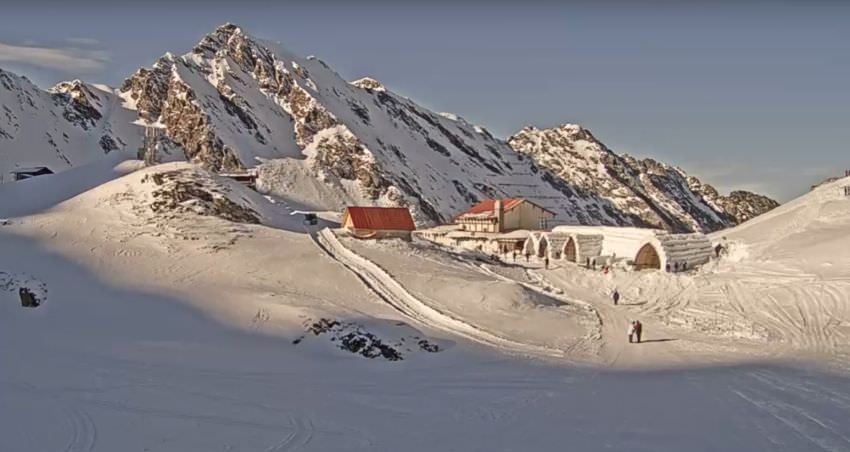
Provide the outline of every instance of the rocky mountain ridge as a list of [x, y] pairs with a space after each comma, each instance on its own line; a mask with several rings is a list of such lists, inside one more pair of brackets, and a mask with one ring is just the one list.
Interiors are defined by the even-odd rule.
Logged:
[[45, 166], [56, 172], [92, 162], [110, 152], [131, 149], [134, 153], [140, 142], [140, 130], [130, 122], [136, 117], [135, 112], [122, 107], [122, 99], [108, 87], [91, 85], [78, 80], [60, 83], [48, 90], [41, 90], [25, 77], [0, 69], [0, 183], [11, 181], [11, 172], [18, 168]]
[[[137, 150], [141, 143], [142, 128], [132, 122], [144, 122], [160, 126], [166, 147], [181, 149], [187, 159], [215, 171], [234, 171], [258, 167], [260, 189], [288, 198], [293, 204], [316, 210], [339, 210], [350, 203], [410, 207], [419, 225], [444, 222], [480, 199], [492, 197], [524, 197], [556, 212], [559, 223], [659, 226], [674, 230], [713, 229], [734, 223], [731, 214], [723, 215], [703, 202], [679, 203], [680, 210], [660, 208], [642, 199], [662, 196], [649, 188], [626, 202], [610, 193], [605, 182], [586, 183], [579, 172], [561, 173], [554, 159], [538, 159], [536, 153], [517, 151], [482, 128], [448, 113], [434, 113], [387, 89], [378, 81], [368, 77], [349, 83], [316, 57], [299, 58], [274, 43], [252, 37], [235, 25], [225, 24], [203, 38], [189, 53], [179, 56], [167, 53], [148, 68], [140, 68], [116, 90], [73, 82], [61, 83], [48, 93], [18, 80], [15, 86], [0, 85], [0, 96], [14, 96], [26, 93], [44, 103], [27, 116], [34, 129], [40, 124], [56, 121], [90, 139], [57, 146], [57, 154], [75, 155], [57, 170], [87, 162], [109, 149]], [[0, 122], [0, 149], [12, 148], [9, 163], [56, 165], [55, 158], [31, 152], [17, 136], [3, 137], [9, 127]], [[616, 160], [611, 176], [627, 179], [640, 174], [625, 157]], [[677, 181], [672, 188], [678, 190], [674, 197], [692, 196], [696, 193]], [[699, 215], [689, 214], [688, 209], [706, 210]]]
[[639, 159], [626, 154], [620, 155], [610, 150], [588, 130], [575, 124], [566, 124], [550, 129], [539, 129], [529, 126], [508, 138], [508, 142], [515, 150], [532, 158], [541, 168], [545, 168], [562, 178], [611, 201], [618, 209], [639, 217], [644, 222], [652, 226], [678, 232], [697, 230], [708, 232], [732, 226], [776, 207], [778, 203], [764, 196], [744, 191], [735, 191], [726, 196], [720, 195], [715, 188], [686, 173], [681, 169], [652, 159]]

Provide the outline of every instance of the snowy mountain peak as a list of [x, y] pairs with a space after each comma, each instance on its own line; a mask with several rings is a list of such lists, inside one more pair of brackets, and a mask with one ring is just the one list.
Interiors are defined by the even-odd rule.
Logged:
[[140, 142], [140, 129], [130, 123], [136, 119], [135, 112], [122, 108], [122, 100], [109, 90], [105, 90], [78, 80], [60, 83], [48, 90], [41, 90], [25, 78], [6, 71], [0, 70], [0, 164], [0, 183], [9, 182], [13, 168], [44, 166], [56, 172], [92, 162], [113, 151], [124, 150], [135, 152]]
[[639, 159], [626, 154], [619, 155], [610, 150], [588, 130], [576, 124], [564, 124], [550, 129], [524, 128], [507, 140], [519, 152], [529, 155], [540, 166], [548, 169], [562, 178], [609, 200], [621, 210], [637, 216], [646, 224], [674, 231], [712, 231], [737, 224], [776, 206], [776, 202], [765, 197], [745, 192], [738, 192], [722, 197], [712, 186], [702, 183], [695, 177], [687, 175], [683, 170], [652, 159]]
[[[77, 81], [61, 83], [48, 94], [20, 78], [0, 77], [0, 82], [11, 87], [0, 93], [24, 108], [38, 96], [45, 106], [31, 129], [37, 134], [37, 123], [64, 117], [64, 123], [94, 137], [96, 146], [86, 144], [76, 152], [94, 159], [98, 151], [137, 150], [142, 130], [135, 122], [162, 124], [166, 148], [181, 151], [187, 159], [214, 171], [229, 171], [260, 166], [261, 187], [316, 210], [340, 210], [347, 204], [367, 204], [409, 207], [420, 224], [448, 221], [469, 206], [485, 198], [524, 197], [557, 213], [556, 223], [651, 225], [676, 230], [715, 229], [732, 221], [694, 197], [681, 173], [670, 171], [683, 189], [678, 210], [671, 214], [645, 191], [622, 202], [617, 184], [630, 187], [664, 170], [630, 170], [630, 160], [614, 155], [587, 130], [570, 123], [548, 131], [528, 127], [510, 139], [519, 153], [484, 129], [452, 114], [432, 112], [388, 90], [372, 77], [348, 83], [320, 59], [298, 57], [275, 43], [255, 38], [229, 22], [203, 37], [190, 52], [178, 57], [167, 52], [148, 68], [141, 68], [125, 80], [116, 94]], [[41, 138], [60, 154], [65, 147], [52, 135]], [[8, 126], [0, 123], [0, 139], [16, 126], [13, 118]], [[71, 159], [55, 169], [61, 170], [76, 163]], [[20, 159], [33, 166], [39, 159]], [[643, 167], [654, 168], [654, 164], [642, 161]], [[561, 150], [551, 154], [535, 150]], [[617, 182], [606, 174], [617, 173]]]

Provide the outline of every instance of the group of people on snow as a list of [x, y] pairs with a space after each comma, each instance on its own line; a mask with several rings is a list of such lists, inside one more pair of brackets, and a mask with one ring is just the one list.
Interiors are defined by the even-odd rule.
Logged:
[[[627, 331], [629, 344], [635, 342], [640, 343], [642, 334], [642, 323], [637, 320], [632, 320]], [[621, 296], [617, 288], [615, 288], [612, 294], [612, 299], [615, 306], [619, 304]]]
[[628, 335], [628, 339], [629, 343], [635, 342], [640, 343], [641, 341], [642, 330], [642, 326], [641, 322], [637, 320], [632, 320], [627, 331]]

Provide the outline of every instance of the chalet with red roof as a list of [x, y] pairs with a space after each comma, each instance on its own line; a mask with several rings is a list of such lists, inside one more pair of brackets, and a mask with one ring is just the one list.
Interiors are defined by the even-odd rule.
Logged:
[[456, 217], [455, 222], [463, 231], [500, 233], [518, 230], [543, 230], [548, 229], [549, 224], [554, 217], [555, 213], [530, 201], [520, 198], [506, 198], [504, 199], [489, 199], [481, 201]]
[[342, 227], [354, 237], [366, 239], [371, 238], [377, 239], [384, 238], [402, 238], [410, 241], [411, 234], [416, 228], [410, 212], [407, 208], [385, 207], [347, 207], [343, 216]]

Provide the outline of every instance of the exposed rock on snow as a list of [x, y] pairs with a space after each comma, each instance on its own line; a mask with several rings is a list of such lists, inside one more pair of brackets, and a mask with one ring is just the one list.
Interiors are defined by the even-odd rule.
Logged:
[[171, 212], [177, 211], [192, 212], [203, 215], [216, 216], [230, 221], [248, 223], [261, 223], [258, 214], [249, 208], [231, 200], [227, 195], [227, 188], [220, 184], [216, 184], [212, 178], [197, 177], [199, 173], [192, 170], [185, 169], [147, 174], [142, 180], [143, 183], [151, 182], [158, 187], [151, 192], [155, 200], [149, 204], [150, 209], [157, 213], [166, 211]]
[[[347, 83], [320, 60], [298, 58], [275, 44], [253, 38], [235, 25], [226, 24], [204, 38], [191, 52], [180, 57], [163, 57], [153, 68], [140, 70], [122, 86], [122, 96], [132, 101], [153, 120], [155, 115], [166, 127], [167, 136], [185, 149], [188, 157], [214, 170], [244, 168], [281, 159], [299, 161], [284, 166], [304, 166], [294, 172], [322, 181], [328, 188], [313, 191], [323, 196], [310, 199], [311, 207], [322, 210], [339, 210], [342, 199], [367, 204], [410, 207], [419, 223], [445, 222], [474, 201], [493, 196], [524, 196], [561, 214], [560, 221], [614, 224], [631, 223], [631, 218], [592, 194], [577, 192], [570, 185], [535, 167], [505, 144], [464, 121], [437, 115], [389, 91], [372, 78]], [[286, 179], [273, 180], [267, 171], [262, 186], [273, 194], [288, 195], [292, 193]]]
[[365, 77], [354, 81], [350, 83], [353, 85], [367, 90], [378, 91], [386, 91], [386, 89], [382, 83], [377, 80], [369, 77]]
[[[382, 358], [388, 361], [399, 361], [403, 359], [403, 351], [411, 352], [414, 348], [424, 352], [435, 353], [442, 351], [439, 345], [417, 336], [400, 337], [392, 342], [382, 339], [376, 334], [367, 330], [362, 326], [354, 323], [325, 318], [321, 318], [317, 321], [308, 320], [305, 324], [305, 330], [315, 336], [330, 335], [330, 341], [336, 343], [338, 348], [371, 359]], [[306, 338], [302, 336], [292, 342], [297, 345]]]
[[551, 129], [541, 129], [526, 127], [508, 139], [509, 144], [519, 152], [529, 155], [539, 166], [547, 168], [565, 180], [609, 200], [619, 209], [638, 218], [637, 224], [666, 229], [675, 232], [700, 231], [708, 232], [732, 226], [776, 207], [778, 203], [766, 197], [743, 191], [737, 191], [723, 197], [710, 185], [701, 183], [696, 177], [689, 176], [682, 170], [651, 159], [637, 159], [628, 155], [619, 155], [611, 151], [586, 129], [574, 124], [565, 124]]
[[19, 273], [9, 273], [4, 271], [0, 271], [0, 291], [6, 291], [12, 293], [16, 299], [20, 290], [26, 290], [32, 295], [38, 306], [43, 305], [47, 299], [48, 291], [45, 283], [30, 275]]
[[[167, 53], [148, 68], [138, 69], [115, 93], [76, 80], [61, 83], [48, 92], [40, 91], [26, 79], [0, 71], [0, 144], [11, 141], [12, 157], [1, 164], [0, 183], [12, 166], [48, 166], [56, 173], [119, 149], [135, 151], [140, 147], [142, 127], [130, 123], [162, 125], [164, 152], [177, 152], [213, 171], [230, 171], [269, 165], [273, 171], [261, 171], [262, 189], [274, 194], [294, 198], [315, 210], [338, 211], [347, 203], [409, 207], [420, 225], [446, 222], [472, 204], [485, 198], [522, 197], [557, 213], [554, 223], [659, 226], [672, 230], [714, 230], [759, 212], [766, 203], [703, 195], [681, 171], [647, 160], [640, 161], [612, 154], [582, 128], [563, 126], [560, 137], [548, 138], [540, 152], [531, 144], [543, 141], [526, 130], [511, 139], [515, 146], [535, 159], [529, 159], [483, 129], [451, 114], [432, 112], [392, 92], [375, 79], [365, 78], [348, 83], [320, 59], [297, 57], [276, 44], [253, 37], [234, 24], [224, 24], [206, 36], [182, 57]], [[291, 176], [307, 183], [292, 184]], [[558, 152], [544, 158], [550, 147]]]

